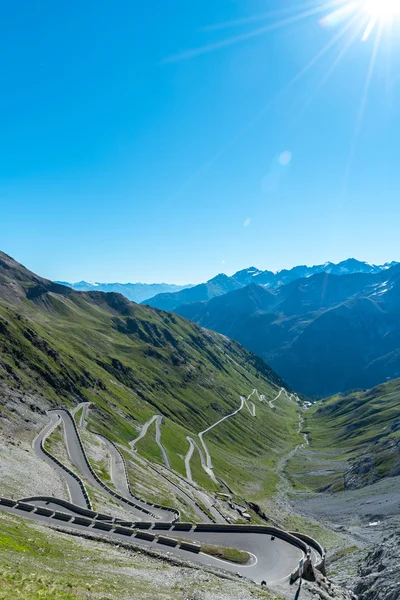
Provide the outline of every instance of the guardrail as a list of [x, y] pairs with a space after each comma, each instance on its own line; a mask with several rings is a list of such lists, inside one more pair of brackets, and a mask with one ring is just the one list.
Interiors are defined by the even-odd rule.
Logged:
[[125, 458], [116, 445], [104, 435], [91, 432], [102, 438], [107, 442], [112, 445], [115, 450], [119, 455], [122, 461], [124, 468], [126, 481], [127, 481], [128, 490], [131, 496], [137, 500], [146, 504], [151, 507], [166, 511], [171, 512], [175, 514], [175, 518], [173, 522], [180, 520], [180, 514], [179, 510], [174, 508], [170, 507], [149, 502], [135, 495], [132, 491], [129, 478], [127, 466]]
[[57, 459], [49, 452], [45, 449], [44, 444], [47, 439], [58, 425], [60, 424], [60, 419], [55, 426], [49, 430], [49, 431], [40, 442], [40, 447], [43, 453], [49, 458], [53, 461], [62, 469], [77, 481], [80, 487], [86, 503], [88, 509], [91, 509], [92, 507], [88, 493], [84, 484], [82, 480], [76, 474]]

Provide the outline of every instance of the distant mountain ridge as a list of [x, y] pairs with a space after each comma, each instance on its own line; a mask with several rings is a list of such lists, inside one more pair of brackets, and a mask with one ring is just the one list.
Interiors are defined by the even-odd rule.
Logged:
[[191, 287], [191, 284], [179, 286], [180, 285], [161, 283], [148, 284], [138, 283], [106, 283], [82, 281], [74, 283], [59, 281], [55, 282], [78, 291], [100, 291], [105, 292], [120, 293], [133, 302], [140, 303], [145, 300], [158, 294], [179, 292], [183, 289]]
[[164, 310], [174, 310], [183, 304], [194, 302], [202, 302], [246, 286], [254, 284], [261, 285], [269, 289], [276, 289], [284, 285], [301, 278], [307, 278], [320, 273], [327, 273], [335, 275], [344, 275], [358, 273], [378, 273], [398, 264], [394, 261], [383, 265], [374, 265], [351, 258], [336, 264], [329, 262], [322, 265], [316, 265], [311, 267], [300, 265], [288, 270], [282, 270], [276, 273], [267, 270], [262, 271], [253, 266], [237, 272], [230, 277], [223, 274], [218, 275], [205, 283], [194, 286], [185, 292], [179, 291], [159, 294], [143, 300], [142, 303]]
[[232, 277], [230, 277], [224, 274], [220, 274], [207, 282], [175, 293], [160, 294], [152, 298], [144, 301], [141, 303], [160, 309], [173, 311], [178, 305], [189, 303], [206, 301], [216, 297], [221, 296], [244, 286]]
[[262, 358], [294, 388], [311, 397], [320, 397], [355, 389], [372, 387], [389, 379], [400, 377], [400, 264], [374, 271], [337, 275], [326, 273], [318, 273], [292, 281], [275, 289], [253, 284], [208, 301], [186, 304], [176, 307], [175, 312], [205, 327], [219, 332], [239, 342]]

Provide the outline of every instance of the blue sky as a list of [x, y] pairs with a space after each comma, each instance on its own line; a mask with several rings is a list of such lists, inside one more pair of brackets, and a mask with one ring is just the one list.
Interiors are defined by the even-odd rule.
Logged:
[[[252, 37], [246, 35], [283, 18], [275, 16], [218, 29], [215, 25], [254, 17], [283, 7], [278, 0], [173, 0], [148, 3], [125, 0], [58, 3], [48, 0], [16, 0], [3, 6], [0, 24], [0, 56], [2, 84], [0, 99], [0, 161], [1, 249], [44, 276], [63, 280], [200, 282], [222, 271], [230, 273], [250, 265], [276, 270], [302, 263], [312, 264], [354, 256], [372, 262], [400, 259], [399, 147], [400, 115], [400, 23], [394, 22], [391, 44], [387, 29], [383, 33], [362, 116], [358, 118], [376, 34], [363, 44], [360, 34], [324, 85], [319, 86], [352, 33], [351, 28], [306, 72], [305, 67], [341, 30], [321, 27], [317, 20], [329, 10]], [[298, 13], [303, 2], [293, 0], [284, 5]], [[190, 52], [211, 45], [222, 46], [205, 52]], [[226, 39], [241, 36], [237, 42], [224, 45]]]

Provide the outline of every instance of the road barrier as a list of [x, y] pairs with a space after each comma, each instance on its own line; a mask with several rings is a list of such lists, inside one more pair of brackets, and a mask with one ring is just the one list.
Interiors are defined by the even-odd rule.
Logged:
[[200, 553], [201, 549], [201, 546], [197, 544], [195, 544], [188, 542], [185, 541], [180, 543], [180, 549], [188, 551], [195, 553]]
[[14, 507], [17, 503], [16, 501], [8, 499], [1, 497], [0, 498], [0, 505], [11, 507]]
[[118, 534], [120, 534], [128, 536], [132, 536], [133, 532], [132, 529], [125, 528], [120, 526], [118, 526], [114, 528], [114, 532]]
[[176, 547], [177, 546], [179, 542], [178, 541], [168, 537], [164, 536], [158, 536], [157, 543], [165, 545], [172, 547]]
[[228, 525], [214, 524], [197, 524], [194, 531], [205, 532], [225, 532], [248, 533], [257, 533], [271, 535], [284, 540], [298, 547], [306, 553], [308, 549], [308, 545], [296, 536], [285, 531], [274, 527], [258, 525], [236, 525], [232, 524]]
[[[256, 533], [264, 534], [279, 538], [301, 549], [306, 556], [295, 570], [289, 576], [291, 582], [295, 581], [301, 574], [307, 575], [313, 567], [325, 574], [325, 552], [322, 546], [313, 538], [305, 534], [294, 532], [287, 532], [276, 527], [256, 525], [240, 525], [204, 524], [178, 523], [174, 525], [170, 523], [158, 523], [155, 529], [170, 529], [178, 531], [189, 530], [194, 528], [194, 532], [217, 532]], [[31, 513], [47, 516], [52, 519], [68, 522], [87, 527], [91, 526], [96, 529], [128, 537], [134, 536], [137, 538], [152, 542], [157, 538], [157, 543], [175, 548], [179, 542], [172, 538], [162, 535], [157, 536], [147, 531], [143, 531], [139, 529], [148, 529], [153, 526], [153, 522], [122, 523], [135, 527], [138, 531], [125, 527], [119, 523], [107, 523], [94, 518], [90, 519], [80, 516], [76, 516], [33, 505], [22, 501], [17, 502], [0, 496], [0, 505]], [[182, 540], [178, 548], [194, 553], [200, 553], [202, 545]], [[321, 559], [313, 566], [312, 564], [310, 548], [315, 548]], [[89, 511], [93, 514], [97, 516], [97, 512]], [[55, 503], [58, 499], [50, 499]], [[75, 510], [82, 508], [73, 506]]]
[[92, 524], [92, 521], [88, 519], [81, 517], [74, 517], [72, 522], [81, 525], [88, 526]]
[[[53, 510], [42, 507], [36, 507], [35, 512], [37, 514], [44, 516], [49, 516], [53, 515]], [[70, 516], [71, 518], [71, 515]]]
[[267, 534], [284, 540], [298, 547], [307, 555], [310, 547], [317, 551], [320, 558], [313, 567], [325, 574], [325, 552], [322, 546], [315, 539], [308, 535], [296, 532], [287, 532], [281, 529], [275, 527], [258, 525], [241, 525], [201, 524], [197, 524], [194, 531], [218, 532], [222, 531], [229, 532], [238, 532]]
[[27, 512], [31, 512], [33, 511], [35, 507], [32, 505], [21, 502], [18, 502], [16, 506], [17, 509], [22, 510]]
[[63, 521], [69, 521], [72, 519], [72, 515], [55, 511], [51, 518], [54, 518]]
[[93, 524], [93, 528], [106, 531], [110, 531], [114, 528], [110, 524], [102, 522], [103, 521], [98, 521]]
[[292, 535], [300, 539], [306, 543], [318, 553], [321, 557], [319, 561], [314, 565], [316, 569], [325, 574], [326, 560], [326, 554], [325, 550], [319, 542], [313, 538], [305, 534], [297, 532], [288, 532]]
[[154, 540], [156, 536], [153, 534], [143, 531], [138, 531], [137, 533], [136, 531], [135, 537], [139, 539], [143, 539], [148, 541], [152, 541]]
[[193, 528], [193, 524], [191, 523], [186, 523], [183, 522], [179, 523], [175, 523], [173, 527], [173, 530], [180, 531], [189, 531]]
[[112, 521], [113, 517], [84, 508], [76, 505], [64, 500], [52, 497], [44, 496], [37, 496], [35, 497], [25, 498], [19, 501], [30, 503], [33, 502], [45, 502], [55, 504], [79, 514], [80, 515], [89, 517], [93, 519]]
[[160, 522], [156, 522], [158, 523], [155, 523], [153, 529], [156, 530], [167, 530], [171, 529], [172, 525], [171, 523]]

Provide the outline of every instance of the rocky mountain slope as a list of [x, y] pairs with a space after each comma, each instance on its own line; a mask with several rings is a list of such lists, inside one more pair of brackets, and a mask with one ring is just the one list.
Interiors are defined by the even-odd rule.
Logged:
[[184, 304], [175, 309], [177, 313], [202, 325], [235, 339], [267, 361], [294, 388], [311, 397], [321, 397], [352, 389], [372, 387], [383, 381], [400, 376], [400, 264], [374, 273], [358, 273], [340, 276], [322, 273], [293, 281], [274, 290], [255, 285], [247, 286], [206, 302]]
[[[383, 478], [400, 476], [400, 378], [366, 391], [332, 397], [318, 402], [305, 415], [305, 428], [313, 448], [322, 450], [328, 446], [332, 452], [342, 453], [346, 458], [346, 467], [332, 482], [323, 487], [335, 489], [356, 489], [375, 483]], [[330, 480], [333, 476], [333, 472], [328, 475]]]

